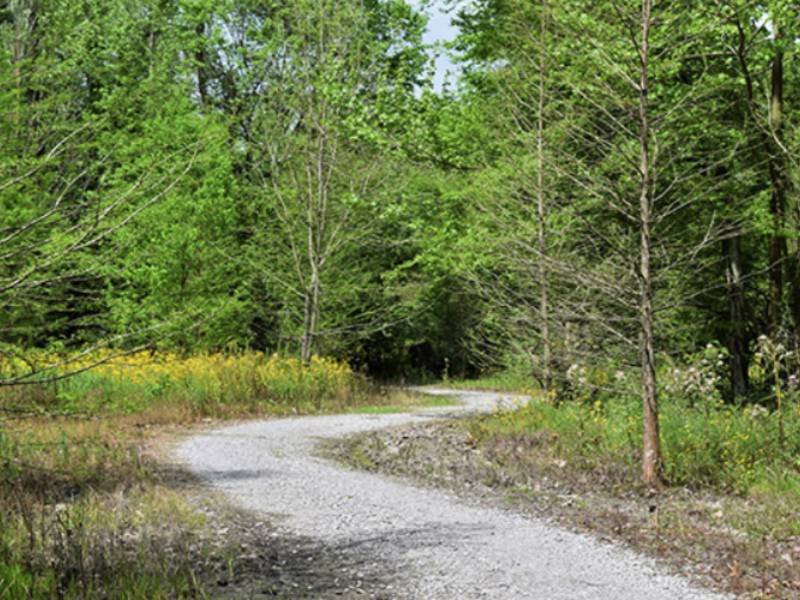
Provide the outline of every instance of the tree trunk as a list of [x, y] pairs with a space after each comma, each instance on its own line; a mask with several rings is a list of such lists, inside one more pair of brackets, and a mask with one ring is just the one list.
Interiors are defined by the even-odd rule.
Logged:
[[36, 92], [30, 88], [29, 80], [24, 71], [23, 66], [26, 62], [32, 62], [38, 53], [39, 39], [39, 6], [37, 2], [20, 2], [13, 4], [11, 9], [14, 29], [13, 39], [11, 45], [11, 60], [14, 66], [13, 73], [15, 92], [15, 124], [21, 128], [21, 136], [25, 135], [22, 129], [30, 125], [22, 120], [23, 104], [37, 101]]
[[747, 344], [744, 328], [744, 298], [740, 249], [740, 236], [737, 235], [723, 241], [722, 247], [726, 266], [726, 281], [728, 296], [730, 321], [731, 329], [728, 336], [728, 347], [731, 357], [731, 378], [734, 401], [740, 401], [747, 392], [749, 386]]
[[317, 132], [316, 146], [309, 157], [309, 164], [314, 166], [308, 170], [309, 189], [306, 201], [307, 255], [310, 272], [308, 285], [305, 295], [304, 320], [301, 357], [304, 364], [308, 364], [316, 349], [320, 315], [320, 307], [322, 292], [321, 274], [325, 259], [326, 251], [324, 245], [328, 215], [328, 203], [329, 195], [327, 166], [332, 150], [328, 143], [328, 132], [321, 126]]
[[312, 268], [310, 285], [305, 294], [303, 330], [301, 342], [301, 359], [304, 364], [309, 364], [315, 350], [317, 330], [318, 326], [320, 310], [319, 306], [321, 291], [319, 272], [318, 268]]
[[774, 338], [778, 335], [783, 323], [783, 290], [784, 284], [783, 273], [786, 254], [786, 241], [784, 236], [787, 180], [787, 167], [784, 154], [783, 139], [783, 93], [784, 89], [783, 58], [784, 54], [779, 44], [781, 38], [778, 23], [773, 23], [776, 47], [772, 65], [769, 116], [770, 138], [768, 146], [769, 152], [769, 169], [772, 188], [770, 207], [773, 224], [773, 231], [770, 237], [769, 248], [769, 298], [768, 317], [769, 335]]
[[662, 485], [662, 463], [660, 449], [659, 417], [657, 399], [654, 338], [653, 284], [651, 268], [651, 227], [653, 203], [650, 146], [650, 123], [648, 107], [649, 62], [649, 38], [652, 15], [652, 0], [642, 0], [642, 36], [640, 50], [639, 118], [640, 173], [639, 216], [640, 242], [640, 298], [639, 302], [640, 322], [639, 350], [641, 369], [641, 391], [643, 406], [643, 478], [646, 485], [656, 489]]
[[547, 258], [547, 250], [546, 207], [544, 185], [544, 117], [546, 86], [547, 64], [545, 52], [546, 45], [548, 8], [546, 0], [542, 0], [542, 13], [540, 17], [539, 78], [538, 101], [537, 136], [537, 183], [538, 251], [539, 255], [538, 266], [540, 297], [540, 333], [542, 341], [542, 382], [543, 390], [546, 394], [550, 391], [552, 379], [552, 367], [550, 331], [549, 322], [549, 298]]
[[794, 343], [800, 347], [800, 247], [796, 240], [787, 259], [786, 273], [786, 277], [790, 287], [789, 305], [793, 327]]
[[207, 64], [206, 43], [205, 36], [206, 26], [204, 22], [201, 22], [196, 25], [195, 31], [197, 38], [197, 49], [195, 53], [196, 74], [197, 78], [198, 92], [203, 111], [207, 111], [209, 106]]

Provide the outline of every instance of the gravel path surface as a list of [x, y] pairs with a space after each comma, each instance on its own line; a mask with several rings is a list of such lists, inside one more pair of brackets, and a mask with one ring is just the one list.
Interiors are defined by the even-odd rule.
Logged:
[[444, 492], [416, 488], [400, 481], [346, 469], [314, 455], [318, 439], [336, 437], [428, 419], [448, 418], [464, 412], [489, 410], [504, 401], [500, 394], [438, 391], [459, 396], [463, 406], [435, 408], [409, 414], [323, 416], [254, 422], [210, 431], [191, 438], [178, 447], [177, 455], [188, 467], [243, 508], [271, 515], [287, 534], [308, 536], [347, 555], [363, 568], [353, 575], [366, 580], [380, 575], [382, 590], [367, 593], [376, 598], [412, 598], [429, 600], [533, 598], [537, 599], [684, 600], [720, 598], [660, 569], [654, 562], [633, 552], [506, 511], [469, 505]]

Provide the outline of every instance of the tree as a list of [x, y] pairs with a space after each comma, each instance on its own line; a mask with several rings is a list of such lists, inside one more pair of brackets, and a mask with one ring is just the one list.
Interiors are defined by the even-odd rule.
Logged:
[[[153, 342], [169, 320], [166, 316], [143, 323], [111, 323], [108, 318], [109, 304], [129, 291], [116, 286], [119, 272], [109, 268], [115, 263], [123, 237], [145, 213], [179, 190], [203, 149], [204, 136], [196, 129], [188, 135], [178, 135], [176, 124], [191, 115], [194, 106], [180, 100], [181, 87], [176, 78], [174, 46], [153, 42], [153, 31], [165, 27], [169, 16], [154, 10], [87, 4], [83, 6], [14, 2], [10, 22], [0, 27], [2, 97], [11, 109], [0, 114], [0, 207], [0, 297], [3, 352], [22, 361], [4, 383], [36, 381], [53, 376], [53, 364], [36, 364], [27, 354], [32, 348], [79, 349], [84, 355], [94, 348], [116, 345], [127, 348]], [[88, 22], [103, 33], [87, 40], [80, 26]], [[139, 52], [130, 49], [139, 42]]]
[[[581, 5], [549, 5], [546, 21], [532, 4], [487, 1], [464, 14], [468, 55], [479, 66], [468, 74], [475, 89], [486, 98], [489, 113], [514, 115], [501, 128], [500, 160], [491, 159], [485, 171], [489, 176], [478, 193], [486, 204], [487, 248], [496, 253], [475, 278], [494, 307], [505, 336], [525, 351], [527, 330], [539, 326], [538, 347], [542, 349], [542, 269], [549, 274], [547, 302], [549, 324], [559, 328], [555, 364], [568, 365], [574, 361], [638, 367], [643, 420], [643, 479], [656, 488], [660, 482], [657, 365], [659, 353], [679, 354], [700, 330], [688, 316], [698, 309], [697, 298], [720, 286], [710, 278], [718, 259], [712, 249], [731, 240], [732, 224], [725, 219], [748, 201], [749, 195], [720, 206], [733, 178], [723, 167], [741, 160], [744, 144], [731, 127], [703, 128], [699, 122], [726, 123], [732, 78], [719, 77], [725, 66], [712, 32], [719, 22], [699, 5], [663, 5], [615, 0], [588, 8]], [[549, 195], [549, 218], [527, 208], [540, 190]], [[547, 227], [550, 242], [544, 249], [539, 242], [542, 225]], [[547, 46], [540, 44], [543, 22], [547, 27]]]
[[[260, 169], [264, 207], [251, 262], [270, 266], [259, 271], [266, 276], [284, 316], [284, 327], [299, 340], [299, 354], [305, 362], [320, 349], [321, 339], [349, 331], [381, 327], [387, 316], [375, 314], [375, 306], [361, 306], [371, 287], [381, 284], [374, 273], [362, 270], [366, 257], [362, 250], [376, 243], [380, 216], [391, 209], [388, 178], [393, 144], [391, 132], [411, 94], [418, 64], [412, 51], [396, 44], [396, 32], [410, 26], [409, 44], [419, 43], [420, 25], [404, 3], [367, 3], [303, 2], [282, 13], [284, 28], [269, 60], [280, 66], [259, 111], [259, 150], [263, 162]], [[377, 8], [387, 9], [387, 21], [375, 23]]]

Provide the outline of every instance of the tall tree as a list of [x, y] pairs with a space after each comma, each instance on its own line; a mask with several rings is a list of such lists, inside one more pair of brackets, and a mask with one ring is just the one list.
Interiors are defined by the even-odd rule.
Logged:
[[639, 303], [641, 323], [639, 338], [639, 351], [641, 364], [642, 394], [644, 422], [643, 447], [643, 478], [646, 484], [657, 487], [662, 481], [662, 462], [660, 446], [659, 417], [656, 381], [653, 292], [653, 277], [651, 263], [651, 229], [653, 221], [653, 168], [651, 154], [651, 117], [648, 97], [650, 86], [650, 33], [653, 25], [652, 0], [643, 0], [641, 12], [641, 36], [637, 48], [640, 63], [638, 92], [639, 96], [639, 109], [640, 189], [639, 195], [640, 269], [639, 273], [641, 290]]
[[[284, 28], [270, 61], [278, 61], [279, 69], [259, 110], [260, 149], [265, 160], [261, 167], [267, 224], [256, 238], [263, 244], [255, 249], [254, 262], [271, 265], [264, 273], [280, 302], [288, 331], [295, 331], [300, 355], [305, 362], [320, 349], [320, 341], [348, 331], [380, 326], [381, 319], [369, 306], [360, 314], [354, 311], [369, 288], [379, 284], [379, 278], [361, 269], [364, 248], [374, 244], [381, 211], [391, 209], [376, 198], [390, 189], [387, 177], [392, 148], [391, 133], [411, 96], [420, 65], [418, 57], [422, 23], [404, 2], [363, 2], [347, 3], [310, 1], [297, 3], [282, 13]], [[397, 38], [408, 40], [397, 45]]]

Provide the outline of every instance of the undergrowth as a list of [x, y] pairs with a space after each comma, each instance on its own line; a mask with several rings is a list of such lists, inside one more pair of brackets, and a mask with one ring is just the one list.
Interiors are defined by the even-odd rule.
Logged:
[[[155, 463], [143, 454], [143, 447], [167, 425], [184, 425], [211, 419], [349, 411], [357, 408], [408, 407], [418, 402], [416, 395], [380, 389], [351, 371], [347, 364], [315, 357], [307, 366], [294, 359], [248, 352], [232, 355], [203, 355], [191, 357], [146, 353], [116, 358], [91, 356], [69, 361], [65, 369], [78, 370], [84, 365], [96, 367], [67, 378], [44, 383], [0, 387], [0, 598], [159, 598], [206, 597], [197, 564], [206, 550], [201, 540], [202, 520], [178, 492], [161, 482]], [[14, 365], [7, 362], [0, 366], [6, 380], [14, 375]]]
[[0, 598], [174, 598], [203, 596], [193, 569], [192, 549], [201, 521], [180, 495], [159, 483], [153, 464], [141, 455], [141, 435], [110, 422], [58, 422], [38, 420], [9, 424], [0, 438]]
[[[0, 388], [0, 412], [30, 414], [81, 414], [93, 416], [161, 412], [167, 420], [184, 421], [189, 418], [206, 417], [221, 418], [251, 414], [282, 414], [336, 411], [353, 405], [373, 402], [375, 390], [346, 364], [329, 359], [314, 357], [307, 366], [296, 359], [253, 352], [233, 354], [210, 354], [182, 357], [171, 354], [141, 352], [133, 355], [114, 357], [92, 355], [76, 360], [41, 359], [44, 364], [65, 364], [62, 368], [45, 371], [45, 377], [78, 371], [75, 375], [48, 383], [7, 386]], [[8, 380], [17, 366], [6, 361], [0, 367]]]
[[[800, 413], [796, 407], [785, 408], [784, 422], [787, 429], [782, 442], [775, 416], [730, 405], [696, 406], [663, 403], [661, 410], [662, 447], [666, 480], [670, 485], [719, 488], [741, 494], [769, 493], [792, 494], [800, 503]], [[641, 407], [634, 399], [607, 400], [589, 404], [568, 402], [557, 405], [543, 401], [534, 401], [518, 410], [502, 412], [489, 417], [475, 419], [470, 422], [470, 433], [479, 440], [497, 436], [549, 434], [548, 440], [555, 452], [565, 458], [574, 458], [588, 470], [612, 460], [629, 469], [632, 484], [637, 476], [641, 455]]]
[[[749, 375], [753, 393], [747, 402], [725, 400], [727, 351], [714, 343], [678, 361], [663, 356], [658, 375], [660, 402], [660, 427], [664, 477], [668, 485], [721, 491], [746, 496], [763, 496], [800, 503], [800, 388], [797, 384], [800, 356], [762, 339]], [[516, 410], [470, 421], [470, 431], [478, 440], [506, 436], [546, 436], [553, 452], [590, 471], [602, 465], [617, 464], [626, 475], [625, 486], [637, 486], [642, 446], [642, 408], [638, 393], [639, 380], [636, 371], [603, 364], [575, 364], [559, 377], [557, 389], [546, 398], [534, 392], [530, 403]], [[473, 382], [476, 387], [501, 381], [518, 391], [519, 369], [511, 369], [492, 378]], [[800, 530], [800, 516], [791, 528]]]

